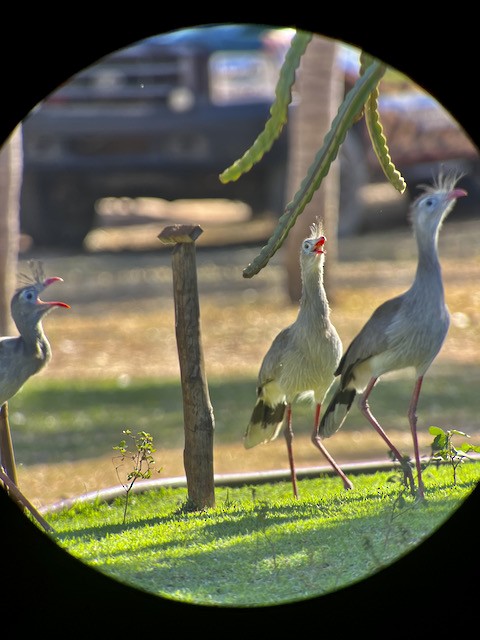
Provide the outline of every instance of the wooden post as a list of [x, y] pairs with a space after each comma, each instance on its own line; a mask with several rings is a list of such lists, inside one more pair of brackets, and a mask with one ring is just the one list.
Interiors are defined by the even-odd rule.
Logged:
[[13, 446], [8, 416], [8, 403], [6, 402], [0, 406], [0, 463], [5, 472], [14, 484], [18, 484]]
[[184, 464], [186, 475], [189, 506], [193, 511], [215, 506], [213, 457], [214, 421], [213, 410], [210, 401], [204, 368], [203, 351], [201, 341], [200, 320], [195, 253], [195, 241], [203, 231], [198, 225], [173, 225], [165, 228], [158, 237], [162, 243], [175, 245], [172, 254], [172, 261], [176, 335], [180, 366], [184, 413], [185, 444], [184, 451]]
[[9, 496], [22, 508], [28, 509], [44, 529], [49, 532], [55, 531], [44, 519], [17, 487], [17, 478], [15, 461], [8, 416], [8, 404], [6, 401], [0, 408], [0, 487], [3, 487]]
[[4, 486], [11, 498], [22, 508], [28, 509], [32, 515], [43, 528], [48, 532], [53, 532], [55, 531], [52, 526], [48, 523], [28, 500], [20, 491], [3, 470], [0, 466], [0, 481]]

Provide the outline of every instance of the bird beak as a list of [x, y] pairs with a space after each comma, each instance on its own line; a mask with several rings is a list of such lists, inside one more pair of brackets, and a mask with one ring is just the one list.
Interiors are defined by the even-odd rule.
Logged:
[[[56, 306], [67, 308], [71, 306], [66, 303], [58, 301], [43, 301], [38, 298], [36, 303], [47, 305], [51, 307]], [[50, 285], [56, 282], [63, 282], [63, 279], [59, 277], [51, 277], [44, 280], [42, 284], [44, 289]]]
[[449, 202], [451, 200], [455, 200], [461, 197], [464, 197], [468, 195], [467, 191], [463, 189], [457, 188], [459, 189], [454, 189], [447, 194], [446, 198]]
[[63, 282], [63, 279], [60, 277], [52, 277], [45, 279], [42, 284], [44, 285], [42, 286], [45, 288], [52, 284], [56, 282]]
[[68, 304], [63, 302], [57, 301], [43, 301], [38, 298], [37, 300], [37, 304], [46, 305], [50, 307], [57, 306], [67, 308], [72, 308]]
[[324, 236], [321, 236], [314, 246], [314, 250], [316, 254], [322, 254], [324, 253], [324, 249], [323, 249], [326, 239]]

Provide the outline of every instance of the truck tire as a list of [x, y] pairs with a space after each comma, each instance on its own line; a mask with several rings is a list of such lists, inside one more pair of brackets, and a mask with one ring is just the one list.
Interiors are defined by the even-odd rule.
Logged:
[[286, 179], [287, 171], [286, 166], [279, 164], [271, 167], [266, 171], [264, 171], [252, 192], [255, 195], [247, 201], [252, 210], [252, 218], [258, 218], [268, 213], [278, 218], [283, 214], [286, 203]]
[[81, 249], [85, 238], [94, 225], [96, 215], [94, 206], [95, 198], [86, 191], [81, 183], [74, 183], [65, 177], [56, 176], [55, 182], [49, 179], [42, 180], [40, 175], [26, 173], [23, 179], [20, 206], [20, 228], [21, 232], [30, 236], [35, 246], [65, 249]]

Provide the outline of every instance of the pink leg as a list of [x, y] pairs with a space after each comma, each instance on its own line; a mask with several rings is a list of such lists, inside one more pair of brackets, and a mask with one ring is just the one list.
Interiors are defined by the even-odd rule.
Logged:
[[294, 496], [296, 498], [298, 498], [297, 482], [296, 475], [292, 444], [293, 440], [292, 417], [292, 412], [291, 405], [289, 403], [286, 410], [286, 423], [284, 431], [284, 435], [286, 442], [289, 462], [291, 474], [291, 479]]
[[408, 416], [410, 425], [414, 448], [418, 482], [418, 492], [420, 497], [424, 499], [424, 489], [420, 459], [417, 431], [417, 417], [416, 412], [421, 388], [423, 380], [423, 376], [420, 376], [416, 382], [409, 407]]
[[371, 412], [368, 403], [368, 398], [377, 381], [377, 378], [372, 378], [366, 388], [360, 399], [359, 407], [362, 413], [386, 443], [401, 465], [405, 475], [408, 479], [412, 493], [415, 491], [414, 483], [411, 468], [406, 464], [403, 456], [393, 444], [390, 440], [381, 426]]
[[341, 477], [345, 489], [352, 489], [353, 485], [340, 468], [324, 446], [321, 441], [318, 431], [320, 420], [321, 404], [317, 404], [316, 408], [314, 429], [312, 435], [312, 440], [313, 444], [317, 447], [327, 460], [336, 472]]

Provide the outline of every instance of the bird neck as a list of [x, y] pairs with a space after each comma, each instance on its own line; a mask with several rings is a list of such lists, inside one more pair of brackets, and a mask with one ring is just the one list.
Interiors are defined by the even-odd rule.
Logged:
[[24, 351], [29, 354], [34, 354], [42, 359], [48, 359], [51, 355], [50, 345], [43, 329], [41, 321], [38, 322], [34, 325], [28, 324], [28, 322], [23, 323], [22, 321], [16, 320], [16, 325], [20, 335], [20, 339], [23, 345]]
[[330, 312], [329, 306], [323, 282], [323, 268], [321, 265], [319, 268], [308, 270], [302, 273], [302, 294], [300, 302], [300, 315], [307, 313], [314, 313], [319, 323], [323, 320], [328, 321]]
[[440, 291], [443, 297], [443, 288], [441, 266], [438, 251], [438, 227], [433, 234], [425, 234], [417, 233], [416, 238], [418, 250], [418, 255], [417, 268], [414, 283], [414, 287], [421, 287], [427, 295], [434, 291]]

